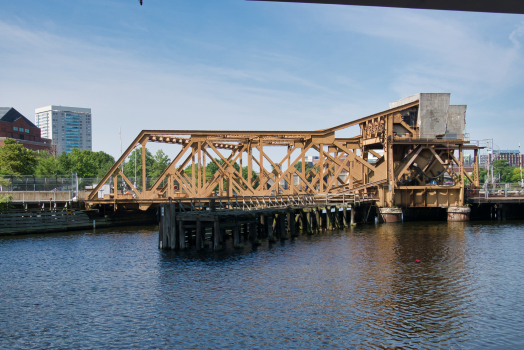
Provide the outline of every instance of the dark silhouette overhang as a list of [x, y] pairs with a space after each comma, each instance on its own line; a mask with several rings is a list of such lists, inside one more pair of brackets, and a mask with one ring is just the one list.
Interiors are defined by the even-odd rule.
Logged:
[[461, 11], [482, 12], [501, 13], [524, 14], [524, 0], [250, 0], [253, 1], [264, 1], [283, 2], [306, 3], [329, 4], [368, 6], [389, 7], [402, 8], [425, 9]]

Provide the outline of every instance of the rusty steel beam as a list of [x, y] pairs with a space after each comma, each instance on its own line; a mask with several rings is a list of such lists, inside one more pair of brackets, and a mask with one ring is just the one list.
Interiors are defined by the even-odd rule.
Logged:
[[[429, 155], [441, 161], [421, 165], [426, 172], [443, 170], [453, 176], [449, 167], [444, 168], [442, 158], [453, 149], [479, 149], [468, 145], [464, 139], [450, 140], [420, 139], [418, 127], [413, 125], [409, 144], [395, 137], [394, 127], [406, 127], [401, 115], [418, 106], [419, 100], [410, 103], [338, 125], [331, 128], [313, 131], [226, 131], [204, 130], [143, 130], [89, 195], [86, 201], [88, 206], [111, 205], [116, 209], [118, 205], [139, 205], [140, 209], [147, 209], [150, 205], [171, 199], [188, 200], [217, 196], [224, 197], [254, 197], [284, 195], [302, 195], [331, 196], [339, 194], [352, 193], [363, 198], [372, 198], [379, 207], [420, 205], [406, 192], [412, 187], [404, 184], [418, 183], [417, 189], [434, 188], [425, 184], [425, 179], [411, 166], [417, 162], [422, 162], [429, 156], [421, 153], [428, 148]], [[145, 152], [148, 141], [177, 146], [178, 152], [171, 163], [157, 179], [151, 179], [153, 184], [147, 187], [146, 176]], [[141, 189], [134, 186], [119, 168], [130, 153], [139, 146], [143, 148]], [[458, 187], [446, 187], [446, 198], [460, 204], [464, 201], [463, 194], [459, 197], [449, 191], [464, 190], [464, 176], [459, 176]], [[335, 132], [359, 124], [361, 134], [348, 138], [335, 138]], [[98, 190], [113, 177], [113, 190], [102, 199], [98, 198]], [[312, 165], [309, 169], [305, 167], [305, 153], [317, 155], [319, 162]], [[118, 193], [118, 179], [130, 187], [134, 194]], [[218, 170], [209, 177], [206, 171], [206, 161], [208, 170], [211, 164]], [[271, 147], [281, 150], [278, 158], [266, 148]], [[368, 158], [369, 153], [380, 159], [373, 164]], [[248, 177], [244, 176], [242, 168], [248, 168]], [[251, 173], [258, 169], [258, 178]]]
[[302, 3], [328, 4], [366, 6], [400, 8], [423, 9], [437, 10], [460, 11], [496, 13], [519, 14], [524, 14], [524, 1], [520, 0], [500, 0], [496, 1], [490, 0], [248, 0], [251, 1], [264, 1], [279, 2]]

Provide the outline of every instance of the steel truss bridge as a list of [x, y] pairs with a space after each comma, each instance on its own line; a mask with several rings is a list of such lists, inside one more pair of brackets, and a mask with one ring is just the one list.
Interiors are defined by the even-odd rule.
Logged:
[[[119, 208], [144, 210], [170, 200], [190, 202], [194, 199], [225, 197], [266, 198], [282, 196], [286, 198], [301, 195], [312, 196], [320, 201], [347, 199], [373, 201], [377, 207], [447, 207], [464, 205], [466, 179], [478, 188], [478, 146], [471, 144], [468, 135], [421, 135], [416, 123], [407, 124], [405, 116], [418, 110], [420, 104], [418, 100], [330, 128], [314, 131], [238, 131], [188, 130], [142, 130], [95, 188], [86, 197], [86, 205], [90, 208], [109, 206], [115, 210]], [[146, 149], [149, 142], [177, 148], [177, 153], [172, 162], [153, 183], [146, 183]], [[141, 184], [132, 183], [121, 170], [122, 163], [137, 148], [142, 148]], [[474, 150], [474, 179], [464, 171], [463, 152], [466, 148]], [[360, 134], [349, 138], [337, 138], [336, 133], [356, 125], [360, 128]], [[98, 192], [109, 182], [112, 191], [100, 197]], [[217, 170], [211, 177], [204, 175], [211, 162]], [[306, 168], [306, 155], [316, 157], [312, 166]], [[450, 186], [445, 184], [444, 175], [454, 180]], [[269, 156], [279, 149], [281, 156]], [[399, 135], [399, 127], [406, 132]], [[122, 186], [130, 189], [122, 192]], [[247, 167], [247, 173], [240, 170]]]

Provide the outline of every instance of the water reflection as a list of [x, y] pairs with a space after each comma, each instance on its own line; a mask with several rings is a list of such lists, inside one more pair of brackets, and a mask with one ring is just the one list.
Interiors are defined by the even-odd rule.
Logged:
[[498, 345], [516, 349], [524, 345], [520, 337], [524, 329], [520, 320], [524, 314], [522, 290], [524, 271], [520, 258], [524, 244], [522, 223], [407, 223], [403, 224], [358, 226], [346, 230], [299, 237], [286, 243], [263, 244], [255, 250], [246, 245], [244, 250], [228, 250], [216, 253], [159, 251], [156, 247], [157, 233], [150, 228], [107, 229], [54, 235], [0, 238], [0, 292], [4, 299], [0, 306], [0, 348], [289, 348], [394, 348], [415, 349], [492, 348]]

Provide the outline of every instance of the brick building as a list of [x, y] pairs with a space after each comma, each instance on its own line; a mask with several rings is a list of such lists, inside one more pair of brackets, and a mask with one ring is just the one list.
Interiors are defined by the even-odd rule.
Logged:
[[494, 160], [504, 159], [508, 160], [508, 164], [511, 166], [516, 167], [520, 166], [524, 160], [523, 155], [520, 154], [519, 150], [500, 150], [500, 152], [494, 154]]
[[15, 109], [11, 107], [0, 107], [0, 146], [4, 146], [4, 140], [7, 138], [15, 139], [26, 148], [37, 151], [44, 150], [54, 154], [54, 148], [50, 139], [41, 138], [41, 130]]

